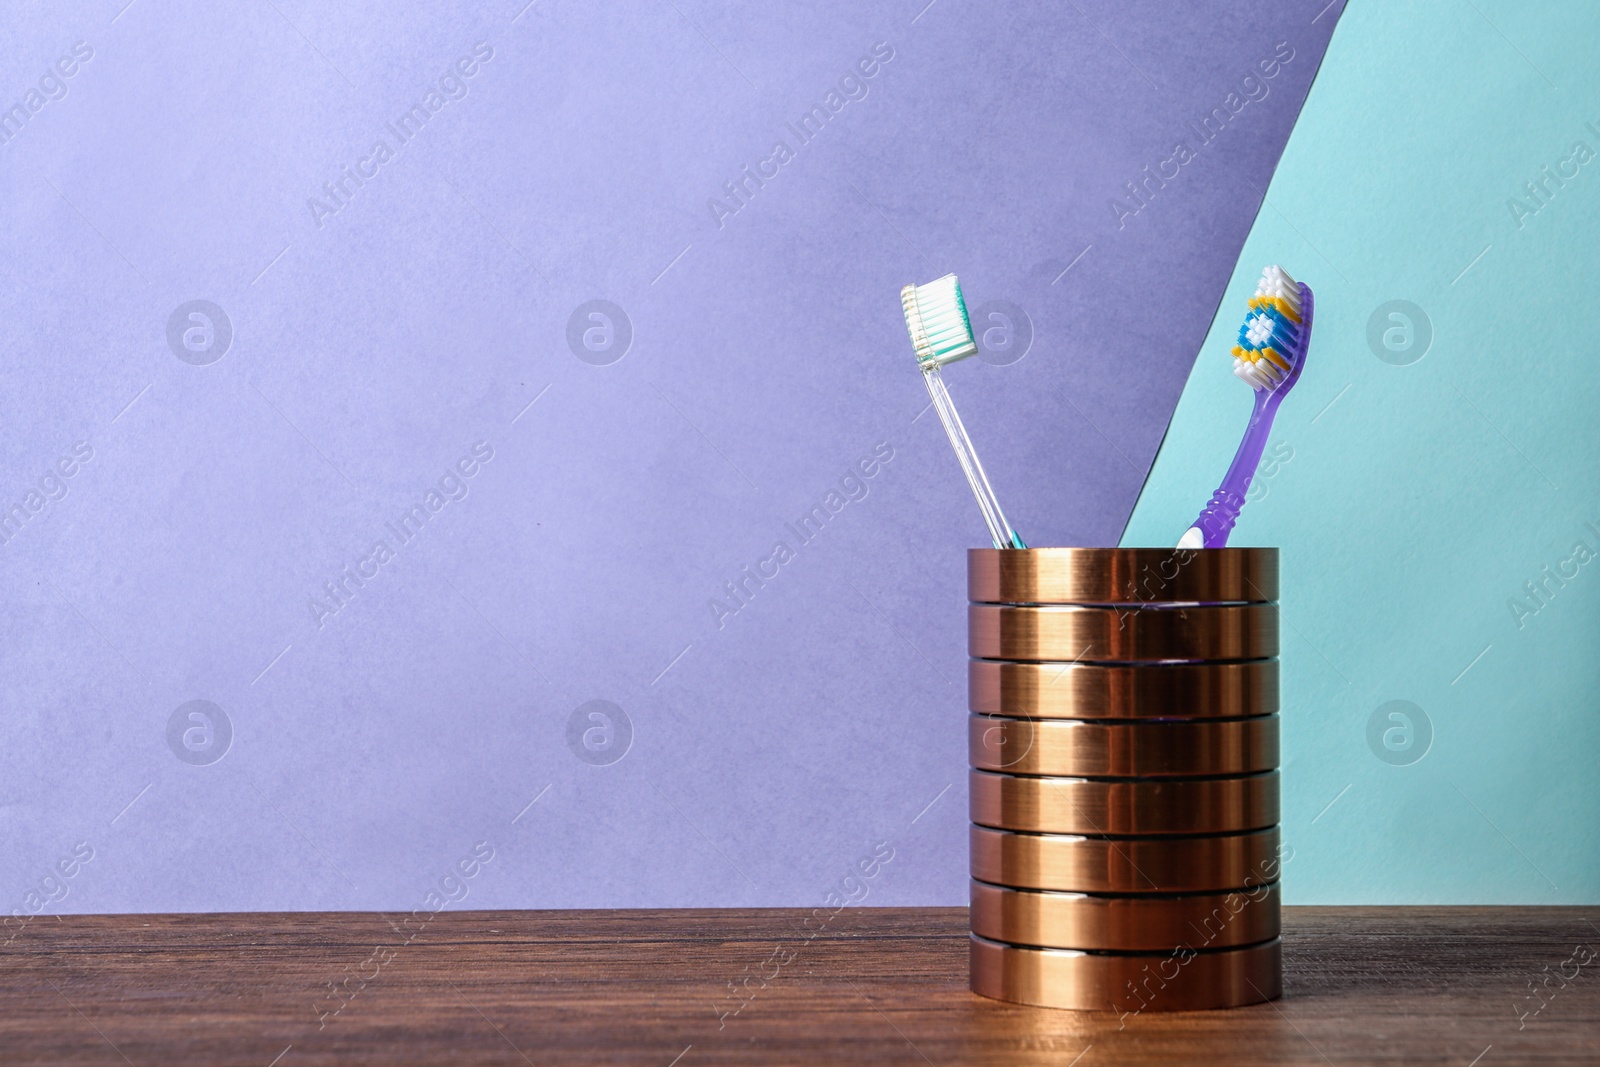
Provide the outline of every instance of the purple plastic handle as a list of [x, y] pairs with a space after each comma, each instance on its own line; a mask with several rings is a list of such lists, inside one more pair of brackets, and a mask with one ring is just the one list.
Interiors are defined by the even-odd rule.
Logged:
[[1251, 419], [1232, 464], [1208, 504], [1192, 525], [1202, 531], [1204, 548], [1225, 548], [1228, 538], [1237, 521], [1267, 442], [1278, 407], [1297, 381], [1303, 368], [1310, 341], [1313, 316], [1313, 292], [1307, 284], [1299, 283], [1303, 312], [1299, 341], [1288, 379], [1270, 391], [1257, 390]]

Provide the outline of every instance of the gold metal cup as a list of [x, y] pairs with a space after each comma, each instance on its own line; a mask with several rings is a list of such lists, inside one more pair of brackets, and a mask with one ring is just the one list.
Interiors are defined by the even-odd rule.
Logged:
[[1278, 554], [1274, 549], [1035, 549], [969, 551], [969, 725], [972, 901], [971, 988], [982, 995], [1043, 1006], [1129, 1011], [1214, 1009], [1280, 996], [1279, 892]]

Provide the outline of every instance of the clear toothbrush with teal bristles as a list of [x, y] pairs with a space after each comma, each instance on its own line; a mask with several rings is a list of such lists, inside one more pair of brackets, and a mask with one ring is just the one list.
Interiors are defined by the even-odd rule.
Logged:
[[957, 277], [950, 274], [924, 285], [906, 285], [900, 293], [907, 325], [925, 384], [965, 475], [983, 513], [994, 547], [1024, 549], [1026, 545], [1007, 521], [943, 381], [941, 367], [971, 356], [978, 350]]
[[1278, 265], [1265, 268], [1233, 350], [1235, 375], [1255, 389], [1254, 409], [1234, 461], [1204, 510], [1177, 544], [1179, 548], [1223, 548], [1235, 524], [1264, 450], [1277, 409], [1297, 381], [1304, 366], [1312, 328], [1313, 294], [1309, 286], [1295, 281]]

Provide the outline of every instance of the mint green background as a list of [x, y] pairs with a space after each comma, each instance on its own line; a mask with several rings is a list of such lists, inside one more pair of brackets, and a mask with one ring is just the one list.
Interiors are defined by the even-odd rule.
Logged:
[[[1600, 4], [1366, 2], [1351, 3], [1341, 20], [1122, 541], [1128, 545], [1175, 544], [1227, 469], [1250, 409], [1250, 390], [1230, 374], [1229, 349], [1261, 266], [1277, 261], [1317, 291], [1317, 318], [1306, 370], [1277, 419], [1272, 441], [1294, 451], [1246, 508], [1230, 543], [1283, 547], [1284, 835], [1295, 851], [1284, 878], [1289, 903], [1594, 903], [1600, 900], [1600, 558], [1590, 563], [1519, 629], [1507, 602], [1582, 541], [1599, 550], [1600, 504], [1600, 393], [1596, 317], [1600, 310], [1600, 158], [1592, 160], [1519, 229], [1506, 202], [1581, 140], [1600, 153], [1600, 76]], [[1367, 747], [1367, 718], [1392, 698], [1416, 702], [1433, 723], [1432, 749], [1411, 766], [1386, 765]], [[1367, 344], [1368, 316], [1390, 299], [1413, 300], [1432, 319], [1432, 349], [1409, 367], [1382, 363]]]

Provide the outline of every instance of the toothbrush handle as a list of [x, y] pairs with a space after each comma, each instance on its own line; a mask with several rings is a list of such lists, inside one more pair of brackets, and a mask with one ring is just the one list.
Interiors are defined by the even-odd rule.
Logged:
[[1223, 548], [1236, 523], [1268, 439], [1273, 421], [1282, 396], [1282, 391], [1257, 392], [1251, 420], [1230, 468], [1210, 500], [1193, 525], [1202, 532], [1204, 548]]
[[949, 440], [983, 514], [995, 548], [1026, 548], [1025, 544], [1009, 525], [944, 384], [937, 365], [923, 371], [924, 380]]

